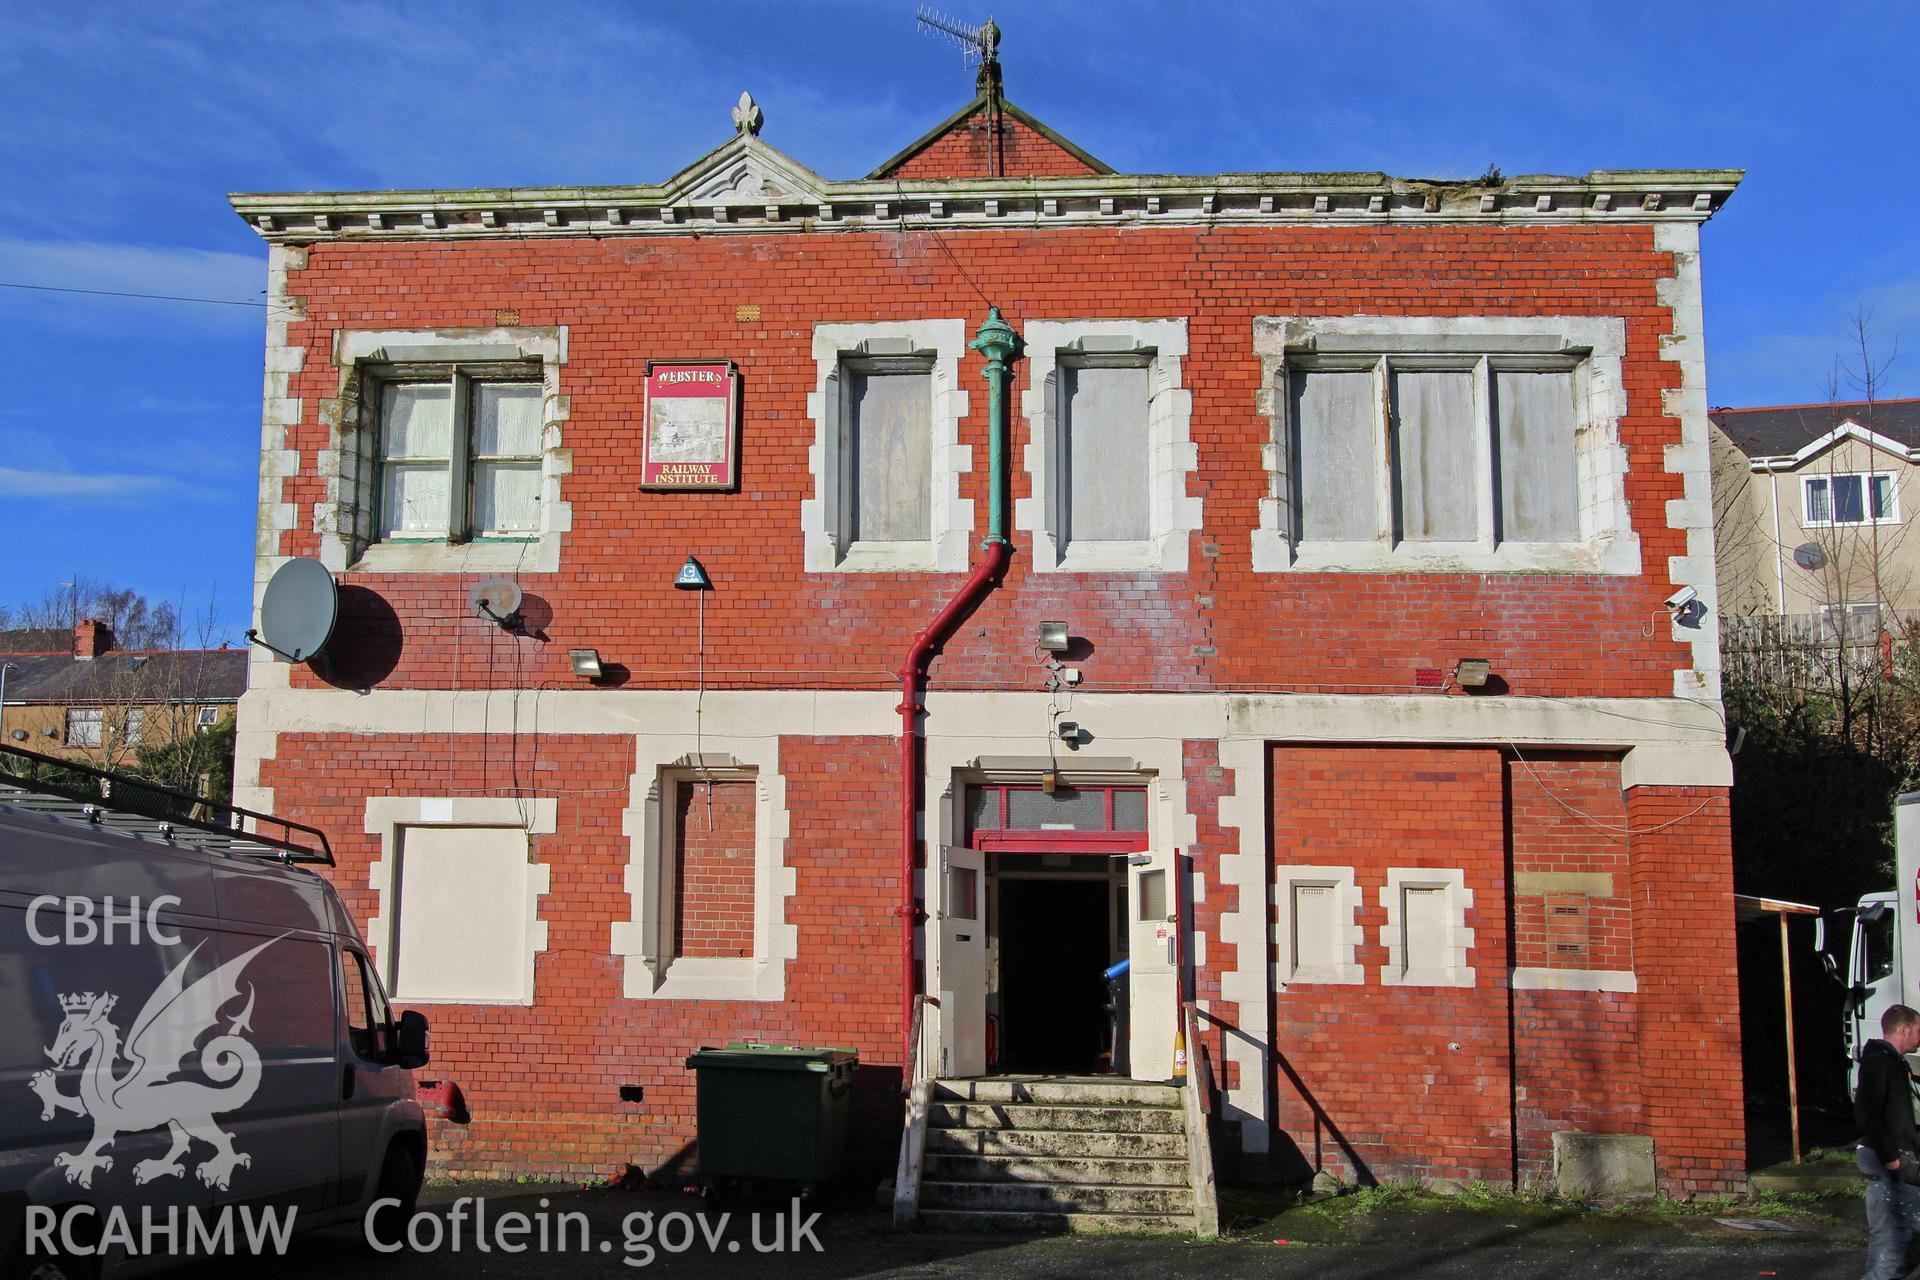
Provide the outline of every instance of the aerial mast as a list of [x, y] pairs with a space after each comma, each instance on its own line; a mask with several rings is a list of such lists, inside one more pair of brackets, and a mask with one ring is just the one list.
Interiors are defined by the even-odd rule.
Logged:
[[997, 54], [1001, 36], [1000, 29], [991, 17], [978, 27], [971, 27], [923, 5], [918, 11], [917, 24], [920, 29], [949, 39], [961, 48], [967, 62], [980, 64], [976, 79], [976, 93], [987, 101], [989, 139], [987, 149], [988, 177], [1001, 177], [1004, 172], [1002, 106], [1002, 73]]

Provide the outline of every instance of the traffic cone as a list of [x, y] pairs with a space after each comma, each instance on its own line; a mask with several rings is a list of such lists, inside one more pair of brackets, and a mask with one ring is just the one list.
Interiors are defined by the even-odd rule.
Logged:
[[1174, 1044], [1172, 1081], [1177, 1084], [1185, 1084], [1188, 1072], [1188, 1053], [1184, 1035], [1184, 1028], [1177, 1026]]

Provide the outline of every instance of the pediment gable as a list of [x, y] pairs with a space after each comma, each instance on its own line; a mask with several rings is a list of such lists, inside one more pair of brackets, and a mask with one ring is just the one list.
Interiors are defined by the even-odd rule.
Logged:
[[738, 206], [758, 206], [825, 201], [830, 184], [817, 174], [751, 134], [742, 132], [700, 158], [662, 185], [662, 202], [665, 206], [693, 210]]

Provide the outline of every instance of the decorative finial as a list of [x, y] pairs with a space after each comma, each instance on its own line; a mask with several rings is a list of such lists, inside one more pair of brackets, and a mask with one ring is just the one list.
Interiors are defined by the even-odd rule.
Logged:
[[750, 93], [743, 91], [732, 113], [732, 119], [736, 127], [736, 131], [750, 135], [757, 135], [762, 127], [764, 115], [761, 109], [754, 101]]

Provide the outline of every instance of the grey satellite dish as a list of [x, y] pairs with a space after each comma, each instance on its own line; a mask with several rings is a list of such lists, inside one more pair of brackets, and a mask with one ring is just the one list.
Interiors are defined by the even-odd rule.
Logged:
[[295, 558], [282, 565], [271, 578], [263, 596], [257, 629], [246, 632], [247, 638], [291, 662], [306, 662], [320, 652], [330, 637], [337, 615], [337, 594], [333, 576], [320, 561], [310, 558]]
[[1827, 562], [1827, 554], [1817, 543], [1808, 542], [1800, 545], [1793, 551], [1793, 560], [1802, 568], [1814, 572], [1824, 567]]
[[505, 627], [517, 614], [522, 602], [522, 591], [516, 583], [507, 578], [491, 578], [478, 583], [471, 589], [467, 597], [470, 610], [477, 616], [489, 619]]

